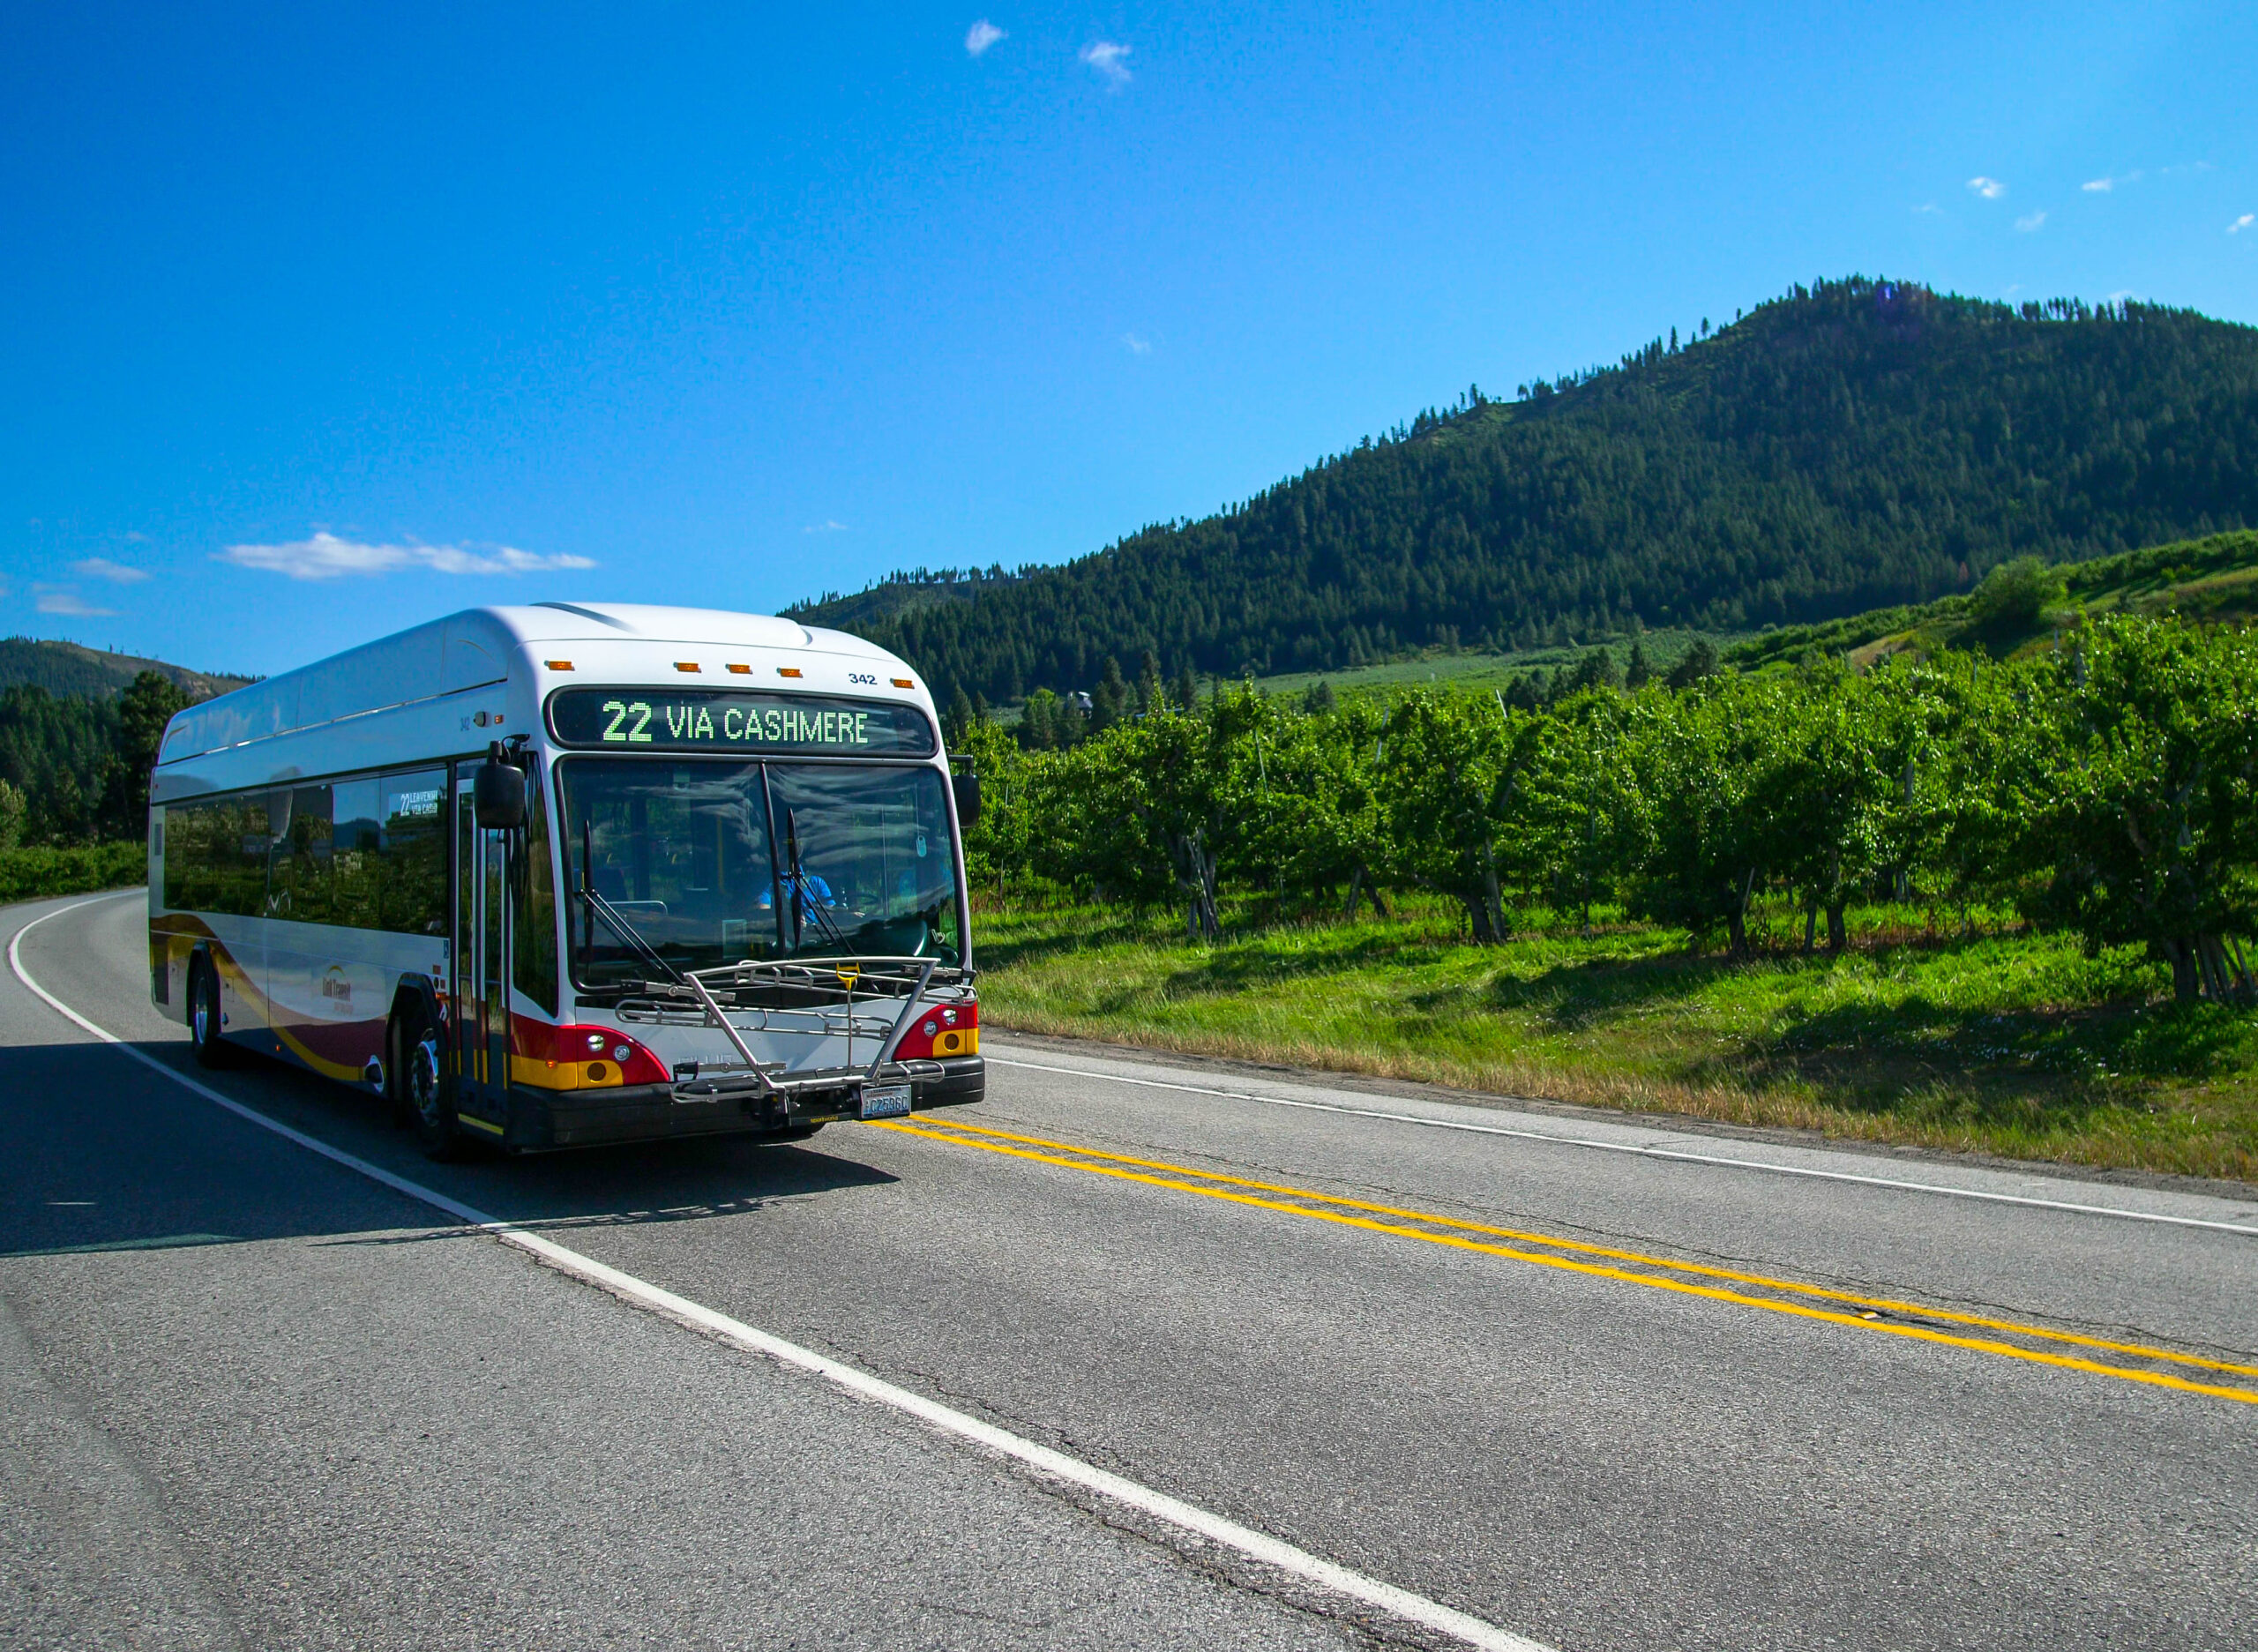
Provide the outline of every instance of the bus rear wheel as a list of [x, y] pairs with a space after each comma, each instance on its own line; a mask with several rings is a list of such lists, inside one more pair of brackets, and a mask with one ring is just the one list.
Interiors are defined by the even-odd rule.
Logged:
[[395, 1100], [426, 1155], [437, 1161], [451, 1158], [459, 1152], [463, 1141], [442, 1071], [438, 1030], [427, 1006], [419, 1000], [405, 1005], [395, 1015], [393, 1035]]
[[224, 1069], [240, 1065], [242, 1052], [225, 1039], [220, 978], [217, 968], [207, 957], [200, 953], [191, 961], [189, 987], [188, 1021], [192, 1046], [198, 1064], [208, 1069]]

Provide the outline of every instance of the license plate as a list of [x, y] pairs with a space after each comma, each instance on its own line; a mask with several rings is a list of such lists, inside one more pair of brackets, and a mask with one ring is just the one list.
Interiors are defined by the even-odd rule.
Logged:
[[906, 1116], [911, 1112], [912, 1088], [907, 1084], [865, 1087], [860, 1093], [859, 1118], [864, 1120], [878, 1119]]

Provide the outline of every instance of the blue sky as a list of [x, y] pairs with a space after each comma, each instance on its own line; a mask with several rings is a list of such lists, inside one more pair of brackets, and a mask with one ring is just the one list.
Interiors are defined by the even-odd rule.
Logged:
[[460, 606], [548, 598], [668, 601], [762, 610], [908, 566], [1062, 560], [1152, 521], [1206, 513], [1478, 383], [1486, 392], [1600, 361], [1823, 275], [1885, 274], [1997, 298], [2131, 295], [2258, 323], [2258, 6], [1276, 5], [1225, 17], [1210, 4], [777, 9], [688, 4], [260, 7], [12, 7], [0, 61], [0, 579], [9, 631], [145, 652], [206, 669], [273, 671]]

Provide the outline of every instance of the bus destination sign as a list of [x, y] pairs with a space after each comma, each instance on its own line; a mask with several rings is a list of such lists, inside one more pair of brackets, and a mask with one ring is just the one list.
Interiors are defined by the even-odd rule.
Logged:
[[549, 706], [550, 727], [559, 744], [586, 749], [625, 751], [773, 753], [802, 755], [930, 757], [937, 749], [932, 726], [916, 705], [754, 691], [668, 691], [642, 688], [572, 688], [553, 694]]

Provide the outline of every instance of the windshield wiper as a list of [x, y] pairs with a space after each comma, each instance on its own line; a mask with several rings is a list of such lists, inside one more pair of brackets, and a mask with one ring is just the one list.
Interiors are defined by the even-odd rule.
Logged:
[[811, 911], [825, 938], [833, 945], [843, 948], [847, 944], [845, 936], [836, 926], [819, 901], [811, 899], [806, 875], [803, 869], [795, 809], [786, 808], [786, 846], [789, 877], [794, 950], [799, 949], [805, 916]]
[[[578, 894], [592, 914], [600, 917], [643, 961], [677, 984], [685, 984], [684, 975], [661, 955], [605, 898], [594, 890], [591, 874], [590, 830], [587, 819], [583, 818], [583, 856]], [[592, 964], [593, 939], [592, 926], [583, 924], [582, 978], [587, 977]]]

